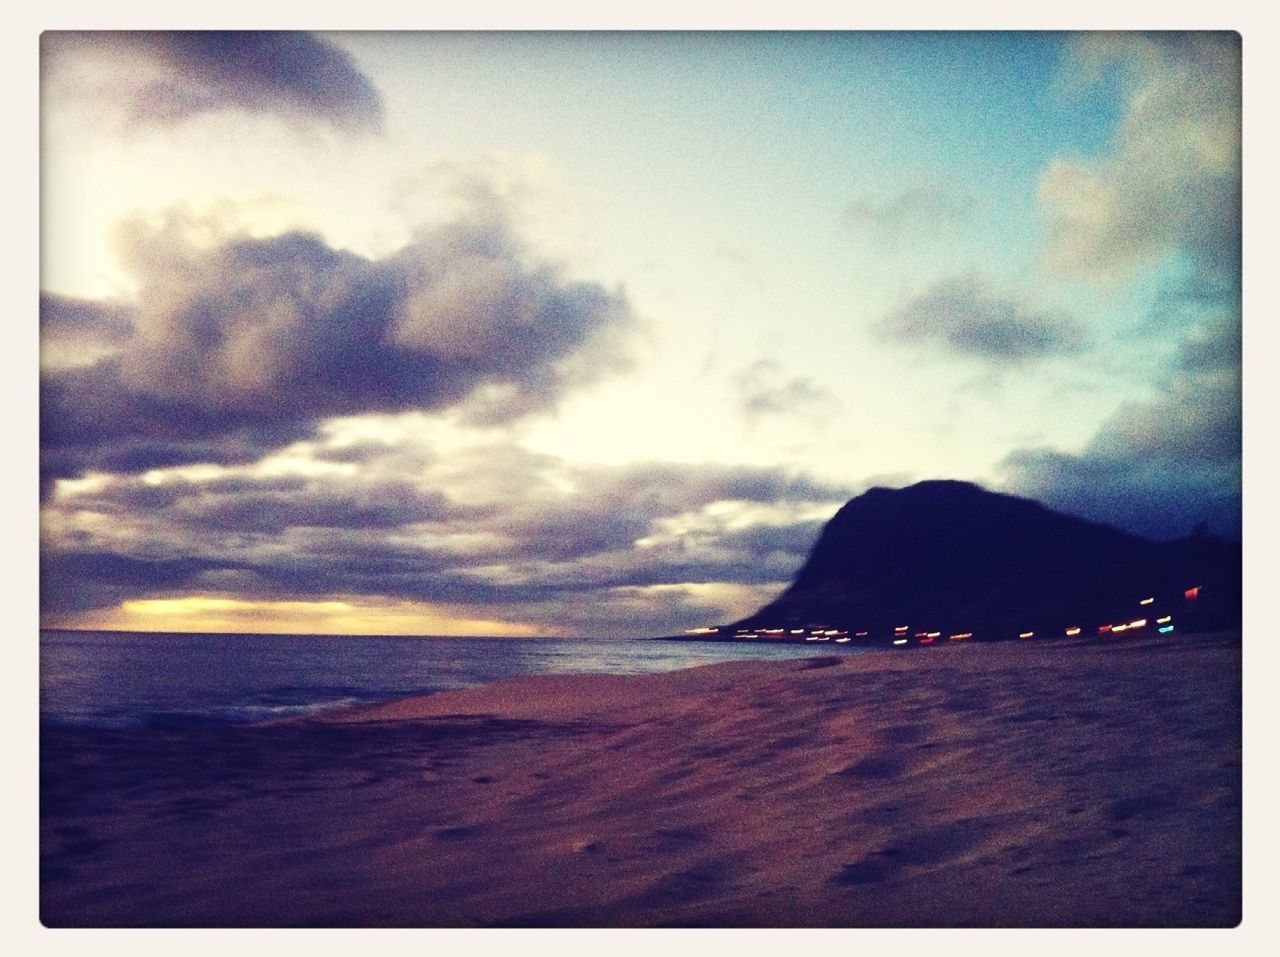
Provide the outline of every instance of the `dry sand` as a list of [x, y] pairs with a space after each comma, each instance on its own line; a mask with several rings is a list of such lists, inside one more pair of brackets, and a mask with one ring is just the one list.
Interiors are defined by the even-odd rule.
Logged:
[[972, 645], [773, 662], [716, 664], [663, 675], [536, 677], [339, 713], [317, 720], [247, 728], [103, 733], [45, 731], [42, 737], [42, 919], [49, 926], [1059, 926], [1233, 926], [1241, 919], [1240, 647], [1238, 634], [1090, 643]]

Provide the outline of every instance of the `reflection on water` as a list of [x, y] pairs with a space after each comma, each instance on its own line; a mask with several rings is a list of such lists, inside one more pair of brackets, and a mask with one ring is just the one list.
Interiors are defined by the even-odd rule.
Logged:
[[552, 673], [636, 673], [666, 671], [719, 661], [787, 659], [859, 649], [787, 645], [505, 638], [433, 638], [97, 632], [41, 632], [41, 719], [62, 724], [121, 727], [160, 722], [243, 722], [339, 706], [467, 687], [519, 676]]

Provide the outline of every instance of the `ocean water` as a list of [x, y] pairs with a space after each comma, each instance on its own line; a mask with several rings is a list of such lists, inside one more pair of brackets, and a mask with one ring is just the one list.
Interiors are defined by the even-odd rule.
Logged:
[[519, 676], [553, 673], [634, 673], [667, 671], [716, 661], [788, 659], [835, 652], [856, 654], [859, 649], [809, 645], [507, 638], [391, 637], [42, 631], [40, 637], [40, 721], [57, 726], [117, 728], [183, 724], [240, 723], [303, 714], [323, 709], [462, 688]]

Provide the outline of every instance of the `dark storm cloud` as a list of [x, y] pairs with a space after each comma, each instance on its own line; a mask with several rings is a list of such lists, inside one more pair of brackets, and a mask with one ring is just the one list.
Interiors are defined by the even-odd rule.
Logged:
[[42, 549], [40, 563], [40, 606], [44, 611], [73, 611], [110, 607], [126, 599], [142, 595], [189, 587], [195, 584], [201, 574], [213, 569], [227, 567], [224, 563], [189, 557], [158, 559], [139, 558], [107, 551], [51, 551]]
[[[801, 563], [821, 527], [819, 520], [791, 518], [797, 508], [819, 503], [834, 508], [854, 492], [797, 474], [745, 467], [648, 464], [619, 468], [574, 468], [555, 477], [573, 483], [569, 494], [535, 469], [523, 473], [523, 495], [462, 506], [441, 491], [414, 488], [370, 460], [357, 475], [317, 478], [236, 476], [199, 482], [170, 478], [159, 484], [119, 476], [48, 505], [47, 518], [65, 518], [64, 538], [80, 543], [62, 548], [95, 554], [52, 566], [59, 585], [43, 595], [46, 613], [84, 607], [85, 595], [107, 600], [229, 591], [242, 598], [331, 597], [427, 601], [475, 610], [500, 608], [515, 621], [534, 610], [546, 620], [558, 604], [590, 606], [613, 594], [622, 605], [667, 614], [636, 595], [656, 586], [683, 588], [701, 583], [774, 584], [785, 581]], [[763, 510], [763, 523], [740, 525], [702, 514], [704, 507], [720, 501]], [[100, 515], [91, 532], [76, 531], [75, 515]], [[186, 556], [186, 564], [156, 563], [155, 555]], [[135, 579], [113, 574], [114, 563], [137, 572]], [[678, 518], [689, 527], [684, 531], [665, 527]], [[534, 456], [527, 465], [546, 465], [545, 457]], [[60, 548], [45, 546], [56, 560]]]
[[69, 347], [108, 348], [114, 343], [128, 337], [133, 332], [128, 309], [120, 305], [92, 302], [50, 293], [41, 293], [39, 304], [43, 345], [56, 344]]
[[1162, 395], [1150, 402], [1125, 404], [1105, 423], [1080, 456], [1045, 448], [1016, 450], [1002, 463], [1009, 489], [1063, 509], [1162, 540], [1184, 536], [1202, 522], [1218, 534], [1238, 540], [1241, 530], [1241, 438], [1240, 333], [1238, 321], [1219, 318], [1195, 328], [1185, 337], [1163, 383]]
[[1090, 345], [1090, 336], [1084, 324], [1067, 312], [1060, 310], [1042, 310], [993, 292], [985, 282], [975, 277], [940, 280], [926, 292], [885, 317], [875, 328], [882, 338], [906, 344], [924, 344], [978, 359], [1008, 363], [1028, 362], [1053, 356], [1079, 353]]
[[[419, 234], [409, 245], [385, 259], [371, 260], [330, 247], [317, 236], [297, 232], [266, 239], [237, 238], [211, 249], [194, 249], [171, 230], [137, 233], [130, 254], [142, 291], [127, 311], [131, 334], [117, 343], [115, 352], [90, 365], [46, 370], [42, 384], [42, 444], [48, 476], [72, 476], [86, 469], [134, 470], [183, 462], [241, 463], [309, 434], [323, 418], [361, 413], [456, 407], [493, 423], [551, 408], [565, 390], [617, 367], [632, 319], [623, 295], [592, 283], [565, 281], [554, 269], [532, 263], [499, 208], [476, 205], [465, 219]], [[78, 306], [59, 299], [61, 314]]]
[[65, 83], [80, 65], [99, 63], [96, 85], [81, 87], [81, 98], [97, 93], [96, 110], [120, 112], [126, 125], [169, 126], [199, 115], [233, 110], [250, 113], [272, 114], [296, 121], [319, 122], [350, 132], [376, 131], [382, 127], [383, 109], [380, 94], [347, 53], [325, 39], [303, 32], [212, 31], [45, 33], [42, 38], [42, 68], [47, 79]]
[[239, 478], [196, 481], [171, 478], [159, 485], [132, 478], [115, 483], [103, 494], [83, 496], [82, 506], [104, 514], [128, 516], [140, 510], [160, 513], [171, 526], [202, 535], [219, 535], [238, 532], [265, 536], [296, 528], [335, 529], [395, 529], [417, 524], [476, 517], [478, 510], [455, 506], [443, 493], [422, 491], [405, 481], [387, 480], [376, 483], [308, 480], [294, 477], [248, 480]]
[[719, 501], [740, 501], [765, 504], [788, 502], [813, 502], [842, 501], [850, 495], [848, 487], [821, 482], [806, 475], [774, 468], [731, 465], [697, 464], [641, 463], [610, 469], [584, 470], [580, 478], [584, 492], [591, 497], [606, 501], [622, 498], [650, 503], [672, 515]]

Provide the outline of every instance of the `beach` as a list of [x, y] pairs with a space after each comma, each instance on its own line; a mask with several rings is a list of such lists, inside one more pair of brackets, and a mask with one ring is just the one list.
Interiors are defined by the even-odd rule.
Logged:
[[1241, 920], [1241, 662], [1239, 633], [964, 645], [768, 662], [731, 662], [650, 675], [545, 675], [268, 724], [107, 730], [44, 728], [41, 741], [41, 917], [46, 926], [539, 926], [984, 927], [1233, 926]]

